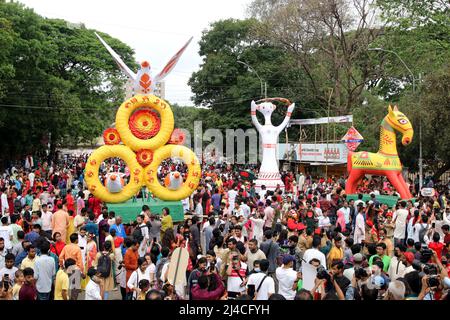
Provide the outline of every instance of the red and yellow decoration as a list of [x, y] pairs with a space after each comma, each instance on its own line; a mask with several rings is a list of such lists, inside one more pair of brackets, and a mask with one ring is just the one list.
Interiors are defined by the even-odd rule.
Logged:
[[119, 133], [116, 129], [112, 128], [107, 128], [103, 133], [103, 139], [105, 144], [108, 145], [118, 145], [121, 141]]
[[[197, 188], [201, 175], [200, 163], [193, 151], [183, 145], [186, 139], [184, 132], [180, 129], [174, 129], [174, 118], [169, 104], [159, 97], [150, 94], [146, 95], [137, 95], [125, 101], [120, 107], [116, 115], [116, 129], [110, 127], [104, 131], [103, 137], [105, 145], [94, 151], [88, 159], [86, 167], [86, 180], [89, 190], [98, 198], [105, 202], [116, 203], [126, 201], [136, 194], [142, 186], [146, 185], [153, 195], [163, 200], [174, 201], [185, 199]], [[100, 164], [109, 157], [118, 157], [124, 160], [129, 168], [131, 175], [129, 180], [120, 192], [111, 192], [100, 183], [98, 176]], [[161, 162], [168, 158], [178, 158], [185, 162], [188, 168], [188, 173], [184, 182], [179, 188], [171, 190], [160, 184], [156, 175]]]
[[142, 149], [136, 152], [136, 158], [138, 162], [141, 166], [145, 167], [151, 163], [153, 159], [153, 153], [151, 150], [147, 149]]
[[168, 142], [168, 144], [173, 144], [182, 145], [185, 143], [186, 137], [185, 133], [181, 130], [182, 129], [177, 128], [175, 129], [174, 129]]
[[157, 134], [160, 129], [161, 122], [157, 113], [147, 108], [146, 109], [142, 109], [135, 111], [129, 119], [129, 127], [133, 135], [141, 139], [148, 139], [153, 137]]

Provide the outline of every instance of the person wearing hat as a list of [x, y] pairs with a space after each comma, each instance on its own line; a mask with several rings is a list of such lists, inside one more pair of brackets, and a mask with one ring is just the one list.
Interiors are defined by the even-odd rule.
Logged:
[[404, 252], [404, 253], [400, 258], [403, 263], [406, 267], [403, 275], [404, 276], [409, 273], [415, 271], [412, 265], [412, 264], [414, 260], [414, 254], [411, 252]]
[[296, 272], [293, 268], [293, 264], [295, 259], [292, 255], [287, 254], [283, 256], [282, 261], [283, 265], [277, 268], [275, 273], [278, 280], [278, 291], [277, 293], [283, 296], [288, 300], [294, 300], [295, 295], [296, 291], [295, 291], [297, 283], [301, 278], [300, 272]]
[[344, 270], [343, 275], [349, 279], [351, 282], [352, 280], [356, 269], [362, 268], [362, 262], [364, 261], [364, 257], [361, 253], [357, 252], [359, 253], [354, 254], [353, 259], [353, 266]]

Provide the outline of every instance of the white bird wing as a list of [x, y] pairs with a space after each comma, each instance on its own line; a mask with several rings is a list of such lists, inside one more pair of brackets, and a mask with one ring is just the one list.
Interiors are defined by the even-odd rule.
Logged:
[[124, 62], [121, 58], [105, 41], [95, 32], [95, 34], [108, 51], [114, 59], [117, 64], [122, 71], [130, 78], [133, 80], [137, 79], [136, 78], [136, 73], [133, 72]]
[[183, 47], [173, 56], [162, 70], [154, 79], [155, 84], [163, 80], [173, 69], [179, 60], [179, 59], [187, 47], [190, 43], [192, 41], [193, 37], [191, 37]]

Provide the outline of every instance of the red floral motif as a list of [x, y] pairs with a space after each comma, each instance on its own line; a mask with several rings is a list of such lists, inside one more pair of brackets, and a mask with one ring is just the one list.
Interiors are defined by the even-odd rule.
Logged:
[[136, 158], [139, 164], [140, 164], [144, 167], [148, 165], [152, 162], [153, 158], [153, 153], [151, 150], [147, 149], [142, 149], [136, 152]]
[[103, 136], [104, 143], [107, 145], [115, 145], [119, 144], [121, 140], [120, 137], [120, 136], [117, 130], [113, 128], [109, 128], [104, 131]]

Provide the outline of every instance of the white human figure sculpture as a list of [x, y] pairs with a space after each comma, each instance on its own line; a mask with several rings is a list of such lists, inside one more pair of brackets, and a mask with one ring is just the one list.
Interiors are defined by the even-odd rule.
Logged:
[[[278, 137], [281, 131], [285, 128], [289, 121], [292, 113], [295, 107], [295, 102], [289, 105], [286, 116], [282, 123], [278, 126], [273, 126], [271, 122], [271, 117], [273, 112], [276, 108], [276, 106], [270, 102], [264, 102], [258, 105], [253, 100], [251, 103], [251, 115], [252, 121], [259, 133], [262, 140], [263, 153], [262, 157], [261, 166], [259, 171], [258, 178], [255, 182], [256, 186], [255, 187], [256, 191], [259, 191], [262, 185], [265, 185], [267, 190], [275, 190], [278, 184], [284, 190], [284, 184], [281, 179], [281, 176], [279, 172], [278, 163], [276, 152], [276, 148], [278, 141]], [[265, 119], [264, 125], [260, 124], [256, 116], [256, 112], [257, 110], [263, 114]]]

